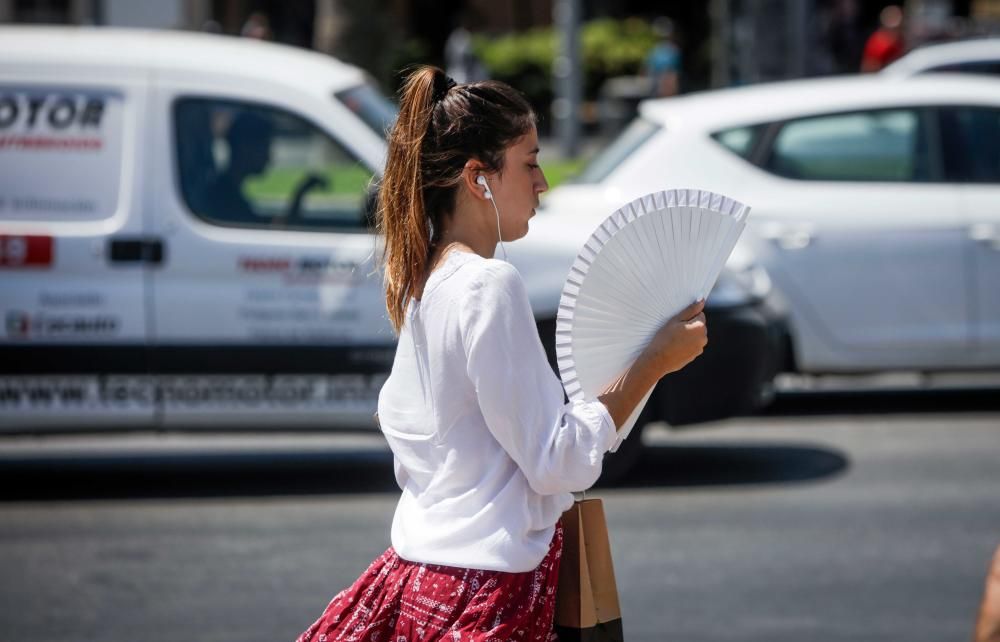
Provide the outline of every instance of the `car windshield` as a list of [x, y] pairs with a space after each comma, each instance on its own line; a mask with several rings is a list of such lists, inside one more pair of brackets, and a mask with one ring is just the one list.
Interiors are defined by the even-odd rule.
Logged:
[[366, 83], [335, 93], [335, 97], [353, 112], [370, 128], [384, 140], [398, 113], [398, 108], [373, 86]]
[[606, 178], [621, 164], [657, 132], [662, 128], [658, 125], [641, 117], [634, 120], [614, 141], [589, 162], [581, 173], [571, 182], [578, 183], [597, 183], [602, 181]]

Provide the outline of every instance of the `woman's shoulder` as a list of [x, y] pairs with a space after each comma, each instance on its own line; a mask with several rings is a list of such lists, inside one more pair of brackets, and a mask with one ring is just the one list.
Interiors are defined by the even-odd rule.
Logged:
[[480, 260], [471, 261], [469, 266], [473, 268], [475, 275], [481, 278], [492, 277], [503, 280], [515, 278], [520, 279], [520, 276], [516, 268], [511, 264], [503, 260], [491, 258], [476, 257]]
[[508, 308], [514, 303], [519, 303], [527, 299], [526, 289], [518, 270], [512, 265], [504, 261], [463, 252], [463, 256], [450, 257], [447, 263], [438, 270], [436, 279], [433, 274], [425, 294], [430, 293], [430, 299], [449, 306], [458, 306], [462, 308], [463, 316], [485, 309]]
[[473, 303], [477, 300], [517, 296], [525, 290], [520, 274], [514, 266], [507, 262], [491, 258], [486, 258], [470, 252], [453, 252], [428, 278], [423, 291], [423, 299], [463, 304]]
[[469, 293], [493, 293], [498, 294], [523, 290], [523, 282], [520, 274], [512, 264], [498, 259], [477, 257], [479, 259], [470, 261], [462, 267], [464, 284]]
[[451, 286], [464, 291], [470, 288], [476, 289], [484, 287], [501, 287], [508, 286], [520, 281], [521, 277], [515, 267], [507, 262], [492, 258], [486, 258], [474, 253], [462, 251], [457, 251], [451, 253], [440, 267], [430, 274], [429, 280], [430, 286]]

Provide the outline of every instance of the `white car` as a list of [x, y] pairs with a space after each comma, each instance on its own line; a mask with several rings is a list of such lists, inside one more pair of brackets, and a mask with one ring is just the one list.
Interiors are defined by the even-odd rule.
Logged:
[[[0, 29], [0, 318], [0, 431], [109, 428], [340, 427], [373, 429], [376, 397], [396, 349], [375, 260], [380, 248], [369, 221], [372, 179], [380, 176], [386, 150], [384, 132], [396, 111], [367, 81], [363, 71], [314, 52], [251, 40], [182, 32], [18, 27]], [[752, 408], [768, 390], [780, 358], [780, 331], [741, 277], [725, 277], [709, 299], [708, 313], [730, 319], [732, 354], [744, 355], [735, 366], [717, 373], [706, 358], [684, 375], [702, 395], [688, 395], [679, 383], [652, 399], [650, 418], [708, 419]], [[561, 228], [555, 217], [508, 250], [525, 278], [532, 306], [551, 354], [559, 296], [573, 260], [594, 227], [585, 220], [567, 220]], [[713, 334], [714, 350], [726, 343]]]
[[953, 72], [1000, 75], [1000, 38], [993, 37], [952, 42], [923, 46], [908, 53], [882, 70], [882, 74], [896, 76], [910, 76], [922, 73]]
[[862, 373], [893, 370], [927, 371], [1000, 368], [1000, 79], [954, 74], [891, 78], [881, 75], [796, 81], [706, 92], [642, 103], [639, 117], [586, 168], [576, 183], [555, 188], [545, 201], [546, 212], [570, 212], [596, 220], [609, 209], [654, 190], [675, 187], [702, 188], [722, 193], [753, 207], [741, 248], [765, 271], [789, 310], [789, 370], [805, 373]]

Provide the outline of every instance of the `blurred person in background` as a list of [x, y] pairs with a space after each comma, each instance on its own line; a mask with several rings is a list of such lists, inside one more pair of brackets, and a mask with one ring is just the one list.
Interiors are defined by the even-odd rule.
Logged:
[[264, 12], [256, 11], [250, 14], [241, 29], [240, 35], [247, 38], [263, 40], [273, 40], [273, 35], [268, 17]]
[[388, 315], [399, 337], [391, 373], [379, 394], [377, 419], [394, 456], [394, 472], [402, 492], [391, 526], [391, 545], [352, 586], [338, 593], [298, 642], [346, 639], [485, 642], [489, 640], [554, 641], [553, 625], [562, 541], [561, 514], [573, 505], [572, 492], [589, 488], [600, 475], [604, 453], [617, 441], [617, 431], [657, 380], [699, 356], [707, 340], [702, 300], [664, 325], [626, 373], [595, 400], [565, 402], [563, 387], [551, 368], [541, 345], [523, 279], [511, 264], [493, 258], [497, 245], [523, 237], [547, 183], [537, 160], [539, 151], [535, 114], [523, 96], [504, 83], [492, 81], [458, 85], [437, 68], [423, 67], [409, 74], [402, 89], [399, 115], [391, 132], [378, 206], [379, 230], [385, 235], [384, 274]]
[[656, 97], [668, 97], [678, 94], [680, 88], [681, 52], [674, 40], [674, 23], [670, 18], [660, 17], [653, 21], [652, 28], [657, 38], [656, 44], [652, 47], [645, 60], [644, 67], [646, 75], [650, 78], [651, 88], [651, 96]]
[[904, 17], [902, 9], [896, 5], [891, 5], [884, 8], [880, 14], [880, 26], [868, 39], [864, 47], [861, 68], [861, 72], [874, 72], [880, 70], [903, 55], [905, 51], [902, 30]]
[[234, 117], [226, 132], [225, 138], [229, 152], [226, 166], [207, 187], [205, 197], [205, 213], [216, 221], [246, 223], [256, 220], [256, 213], [242, 191], [244, 182], [249, 178], [263, 174], [270, 165], [274, 127], [271, 119], [248, 110], [244, 110]]
[[459, 84], [483, 81], [489, 79], [489, 75], [485, 67], [474, 50], [471, 31], [473, 14], [471, 8], [466, 8], [461, 14], [456, 27], [447, 38], [444, 51], [446, 67], [446, 73]]
[[837, 74], [856, 72], [860, 64], [864, 43], [859, 17], [859, 13], [857, 0], [835, 0], [824, 14], [821, 21], [822, 36], [829, 54], [829, 72]]
[[1000, 545], [995, 551], [987, 573], [983, 597], [980, 608], [974, 635], [974, 642], [1000, 642]]

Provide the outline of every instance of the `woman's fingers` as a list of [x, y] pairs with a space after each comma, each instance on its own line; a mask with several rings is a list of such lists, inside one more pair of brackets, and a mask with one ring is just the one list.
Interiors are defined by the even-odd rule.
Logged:
[[661, 366], [664, 374], [678, 370], [692, 361], [702, 353], [707, 343], [707, 323], [704, 311], [705, 300], [700, 300], [688, 306], [676, 315], [659, 330], [647, 347], [648, 353]]
[[707, 322], [704, 312], [700, 312], [693, 317], [686, 321], [685, 323], [689, 329], [692, 329], [705, 326]]
[[674, 317], [677, 319], [683, 321], [690, 321], [704, 310], [705, 300], [700, 300], [693, 303], [685, 308]]

